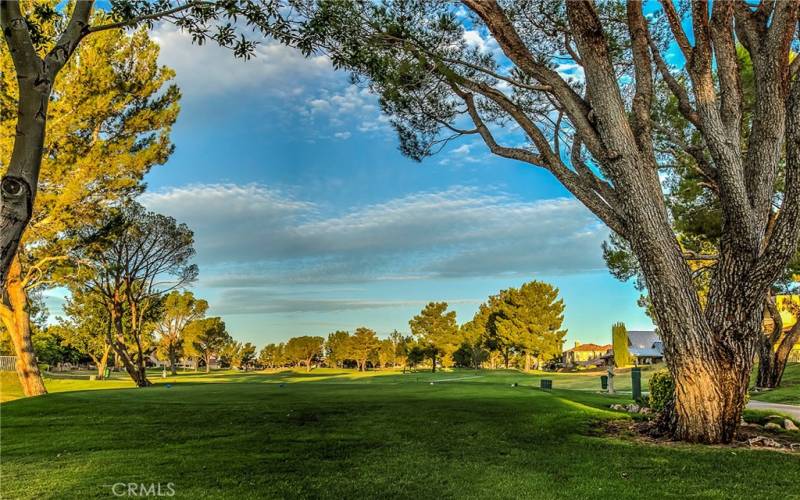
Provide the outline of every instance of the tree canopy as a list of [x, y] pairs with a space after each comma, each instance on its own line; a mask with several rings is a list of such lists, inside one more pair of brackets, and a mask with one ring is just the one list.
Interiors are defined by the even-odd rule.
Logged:
[[[403, 153], [419, 161], [438, 152], [444, 144], [463, 136], [479, 138], [493, 154], [550, 172], [576, 198], [629, 245], [642, 270], [671, 371], [679, 387], [670, 432], [680, 439], [703, 442], [729, 442], [742, 413], [754, 356], [762, 336], [761, 323], [766, 291], [778, 280], [797, 249], [800, 232], [800, 92], [798, 58], [790, 62], [791, 47], [798, 44], [798, 2], [689, 2], [660, 1], [661, 10], [644, 15], [644, 2], [604, 2], [541, 0], [510, 2], [464, 0], [467, 18], [445, 1], [363, 2], [309, 2], [296, 11], [302, 17], [300, 46], [309, 53], [319, 50], [329, 54], [335, 66], [349, 70], [381, 97], [381, 105], [398, 132]], [[716, 265], [710, 270], [708, 294], [704, 301], [697, 295], [692, 269], [673, 227], [659, 168], [669, 157], [662, 154], [664, 141], [687, 153], [693, 167], [709, 181], [722, 218]], [[673, 95], [678, 113], [700, 140], [696, 143], [658, 134], [657, 103], [666, 95]], [[752, 111], [746, 108], [737, 42], [749, 53], [755, 81]], [[500, 50], [483, 52], [464, 41], [466, 29], [491, 36]], [[555, 64], [567, 62], [581, 69], [584, 77], [570, 79], [558, 71]], [[671, 66], [670, 46], [681, 52], [683, 66]]]

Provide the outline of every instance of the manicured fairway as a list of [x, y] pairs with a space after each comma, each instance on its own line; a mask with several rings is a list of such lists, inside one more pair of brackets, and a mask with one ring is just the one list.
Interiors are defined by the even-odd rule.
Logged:
[[592, 422], [618, 415], [600, 409], [612, 400], [588, 391], [541, 392], [530, 387], [511, 387], [510, 382], [526, 378], [514, 373], [370, 374], [317, 370], [310, 373], [188, 375], [148, 389], [116, 389], [54, 393], [40, 398], [15, 400], [2, 405], [2, 498], [110, 498], [113, 483], [173, 483], [177, 498], [664, 498], [800, 498], [800, 456], [767, 451], [678, 445], [660, 446], [592, 435]]

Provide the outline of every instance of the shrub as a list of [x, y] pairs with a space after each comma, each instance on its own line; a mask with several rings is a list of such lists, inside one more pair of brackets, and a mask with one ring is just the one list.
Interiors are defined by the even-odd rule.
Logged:
[[667, 369], [662, 369], [653, 373], [649, 380], [649, 406], [655, 411], [662, 411], [669, 401], [674, 398], [675, 383]]

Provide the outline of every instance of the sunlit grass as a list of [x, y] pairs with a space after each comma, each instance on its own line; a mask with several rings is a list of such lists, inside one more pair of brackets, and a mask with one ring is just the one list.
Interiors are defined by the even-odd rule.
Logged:
[[[798, 457], [772, 452], [682, 445], [656, 446], [599, 435], [593, 428], [598, 420], [627, 417], [607, 410], [609, 403], [628, 400], [629, 396], [608, 397], [591, 389], [600, 383], [591, 375], [552, 375], [556, 389], [549, 393], [532, 388], [543, 374], [529, 375], [511, 371], [371, 372], [324, 369], [310, 371], [181, 373], [163, 380], [153, 372], [154, 388], [134, 389], [123, 379], [104, 381], [49, 379], [50, 395], [8, 402], [0, 406], [2, 439], [1, 498], [110, 498], [109, 485], [117, 482], [174, 483], [177, 498], [604, 498], [683, 497], [722, 498], [785, 498], [800, 494], [796, 477], [785, 472], [798, 467]], [[584, 380], [589, 390], [574, 391], [561, 387]]]

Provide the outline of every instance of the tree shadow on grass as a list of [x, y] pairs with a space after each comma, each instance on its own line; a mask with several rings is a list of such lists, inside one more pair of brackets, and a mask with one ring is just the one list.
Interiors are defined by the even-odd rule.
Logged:
[[[165, 388], [119, 391], [116, 399], [88, 390], [77, 399], [71, 394], [56, 394], [3, 407], [3, 488], [9, 497], [53, 496], [55, 487], [75, 498], [109, 497], [101, 486], [119, 481], [174, 482], [178, 498], [348, 498], [355, 497], [526, 498], [695, 496], [729, 498], [750, 495], [769, 498], [771, 493], [797, 492], [796, 480], [775, 472], [798, 466], [797, 458], [746, 450], [733, 455], [727, 450], [694, 446], [660, 447], [588, 435], [587, 429], [594, 420], [613, 416], [569, 397], [569, 391], [546, 393], [519, 387], [452, 384], [355, 385], [314, 383], [278, 384], [187, 382], [173, 386], [189, 390], [170, 392]], [[590, 404], [593, 395], [575, 394]]]

